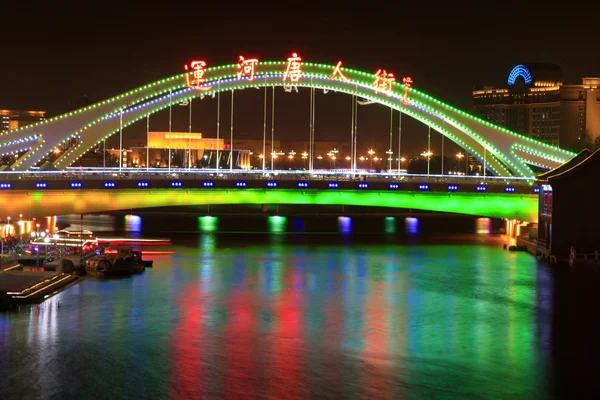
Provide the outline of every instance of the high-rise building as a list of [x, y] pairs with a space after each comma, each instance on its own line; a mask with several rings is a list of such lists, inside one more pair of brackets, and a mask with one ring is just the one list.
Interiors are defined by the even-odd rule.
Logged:
[[45, 118], [46, 111], [39, 111], [17, 110], [0, 110], [0, 131], [14, 129], [35, 123], [44, 120]]
[[598, 147], [600, 143], [600, 97], [598, 93], [600, 86], [600, 78], [582, 78], [582, 84], [564, 84], [560, 67], [554, 64], [536, 63], [525, 63], [514, 66], [508, 76], [506, 87], [493, 87], [489, 86], [477, 87], [473, 90], [473, 100], [474, 114], [490, 122], [549, 144], [576, 151], [586, 147]]

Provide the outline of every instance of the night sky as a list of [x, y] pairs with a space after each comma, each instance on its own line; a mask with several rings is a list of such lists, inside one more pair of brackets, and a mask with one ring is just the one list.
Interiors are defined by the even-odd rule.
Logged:
[[[503, 2], [480, 2], [460, 7], [453, 1], [440, 6], [427, 2], [402, 2], [400, 7], [386, 2], [363, 2], [360, 8], [347, 8], [349, 2], [333, 1], [316, 3], [214, 2], [188, 2], [180, 3], [164, 1], [137, 6], [120, 4], [84, 3], [76, 7], [50, 2], [17, 6], [12, 2], [2, 6], [1, 34], [2, 38], [0, 108], [46, 109], [51, 116], [79, 107], [85, 97], [96, 102], [158, 79], [181, 73], [183, 65], [193, 59], [205, 59], [210, 66], [235, 62], [240, 54], [266, 60], [284, 60], [295, 50], [307, 61], [332, 63], [342, 60], [345, 66], [373, 72], [382, 67], [400, 76], [411, 75], [415, 83], [413, 87], [470, 112], [472, 88], [478, 84], [503, 85], [512, 66], [523, 61], [555, 62], [562, 67], [565, 81], [579, 83], [581, 76], [600, 76], [599, 26], [587, 17], [598, 14], [598, 4], [584, 9], [574, 2], [558, 8], [547, 3]], [[319, 95], [316, 116], [317, 130], [324, 140], [340, 140], [349, 135], [350, 97], [335, 95]], [[282, 104], [277, 103], [277, 133], [300, 137], [308, 135], [308, 90], [299, 94], [280, 96]], [[262, 137], [262, 96], [243, 93], [236, 100], [236, 132], [245, 137]], [[384, 140], [389, 129], [389, 109], [376, 105], [360, 108], [359, 138], [375, 142]], [[194, 116], [194, 131], [201, 131], [207, 136], [214, 134], [214, 102], [207, 100]], [[407, 122], [407, 141], [421, 147], [428, 128]], [[174, 130], [188, 129], [184, 110], [178, 110]], [[128, 135], [130, 143], [143, 137], [144, 127], [133, 127]], [[164, 116], [156, 116], [150, 130], [165, 130]], [[222, 97], [226, 110], [229, 99]]]

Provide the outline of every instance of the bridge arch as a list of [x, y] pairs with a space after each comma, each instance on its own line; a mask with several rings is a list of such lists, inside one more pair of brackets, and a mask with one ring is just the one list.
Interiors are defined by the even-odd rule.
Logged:
[[[62, 155], [54, 164], [57, 169], [65, 169], [90, 149], [108, 137], [118, 132], [121, 118], [125, 127], [149, 115], [182, 101], [197, 97], [212, 96], [219, 92], [269, 86], [291, 86], [281, 80], [287, 63], [266, 61], [258, 64], [255, 78], [252, 82], [245, 78], [237, 79], [237, 64], [207, 68], [205, 76], [207, 80], [200, 91], [186, 86], [186, 74], [182, 74], [151, 83], [115, 97], [37, 124], [2, 133], [0, 137], [0, 152], [27, 151], [11, 167], [18, 170], [29, 170], [56, 146], [77, 137], [78, 143]], [[529, 165], [537, 165], [548, 169], [559, 165], [572, 157], [573, 153], [545, 144], [496, 126], [450, 106], [424, 93], [410, 87], [408, 104], [403, 104], [404, 85], [395, 82], [391, 93], [377, 92], [373, 85], [373, 74], [346, 68], [340, 68], [348, 81], [339, 78], [329, 79], [336, 66], [304, 62], [302, 78], [292, 86], [330, 90], [358, 96], [388, 106], [414, 118], [444, 135], [486, 164], [489, 170], [495, 174], [505, 176], [530, 177], [534, 175]]]

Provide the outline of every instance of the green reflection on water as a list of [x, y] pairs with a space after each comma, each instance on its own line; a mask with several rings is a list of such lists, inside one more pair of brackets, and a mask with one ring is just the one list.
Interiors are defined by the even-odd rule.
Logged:
[[269, 216], [268, 219], [268, 227], [269, 233], [285, 233], [286, 231], [287, 221], [287, 217], [281, 216]]
[[212, 216], [202, 216], [198, 218], [199, 231], [205, 233], [216, 232], [218, 228], [218, 217]]
[[391, 234], [392, 233], [396, 233], [396, 218], [394, 217], [386, 217], [385, 219], [385, 223], [384, 227], [385, 233]]

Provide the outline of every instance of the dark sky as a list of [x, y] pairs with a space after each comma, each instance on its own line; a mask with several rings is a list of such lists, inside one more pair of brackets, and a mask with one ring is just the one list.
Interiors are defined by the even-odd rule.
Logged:
[[[439, 6], [434, 2], [361, 2], [358, 8], [347, 7], [351, 2], [334, 0], [315, 2], [209, 2], [149, 2], [143, 5], [97, 2], [83, 2], [78, 6], [48, 2], [37, 4], [11, 1], [2, 6], [0, 72], [0, 108], [47, 109], [52, 116], [76, 106], [84, 95], [95, 102], [158, 79], [180, 73], [184, 64], [195, 58], [202, 58], [212, 65], [235, 62], [239, 54], [256, 56], [263, 60], [283, 60], [295, 50], [307, 61], [334, 63], [342, 59], [345, 66], [370, 71], [385, 68], [399, 76], [413, 76], [414, 87], [468, 111], [471, 105], [471, 90], [475, 84], [503, 84], [512, 66], [521, 61], [554, 62], [560, 64], [566, 81], [579, 82], [582, 76], [600, 75], [599, 26], [594, 20], [599, 10], [597, 5], [583, 7], [581, 2], [565, 3], [559, 7], [546, 2], [480, 2], [474, 3], [444, 2]], [[373, 119], [389, 120], [389, 112], [382, 108], [365, 114], [374, 113]], [[349, 99], [341, 98], [333, 109], [350, 109]], [[240, 110], [241, 125], [256, 112]], [[307, 101], [303, 111], [308, 119], [308, 96], [299, 95], [298, 99]], [[373, 129], [386, 131], [385, 125], [374, 123]], [[338, 119], [349, 122], [349, 116], [339, 115]], [[370, 119], [358, 123], [370, 127]], [[202, 131], [213, 129], [201, 124]], [[318, 117], [325, 112], [317, 110]]]

